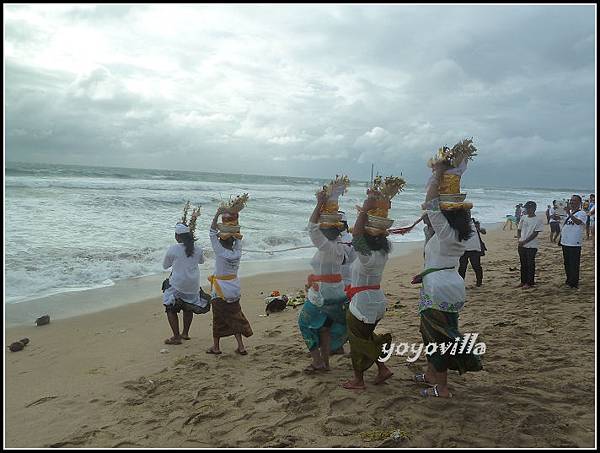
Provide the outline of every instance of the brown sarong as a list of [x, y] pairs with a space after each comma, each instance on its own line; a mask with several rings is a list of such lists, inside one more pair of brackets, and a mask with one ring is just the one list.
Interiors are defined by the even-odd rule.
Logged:
[[238, 334], [248, 337], [252, 336], [253, 332], [249, 323], [242, 311], [239, 301], [233, 302], [227, 302], [220, 298], [215, 298], [211, 301], [213, 317], [213, 337], [220, 338]]

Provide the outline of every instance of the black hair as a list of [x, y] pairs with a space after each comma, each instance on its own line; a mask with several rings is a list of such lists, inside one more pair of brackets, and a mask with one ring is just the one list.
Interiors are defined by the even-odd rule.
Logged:
[[578, 198], [580, 203], [582, 203], [582, 197], [576, 194], [572, 195]]
[[372, 236], [368, 234], [365, 234], [364, 237], [367, 244], [369, 248], [373, 251], [383, 250], [386, 254], [390, 252], [391, 246], [390, 241], [383, 235]]
[[223, 239], [219, 238], [220, 241], [222, 245], [226, 248], [231, 250], [233, 249], [233, 245], [235, 241], [235, 239], [234, 237], [230, 237], [226, 239]]
[[191, 233], [182, 233], [180, 234], [176, 234], [184, 245], [185, 246], [186, 256], [191, 257], [194, 253], [194, 239]]
[[340, 235], [341, 231], [337, 228], [333, 227], [328, 227], [330, 228], [322, 228], [320, 229], [321, 231], [325, 236], [328, 240], [333, 240], [337, 239]]
[[454, 210], [449, 211], [443, 210], [441, 211], [445, 217], [452, 228], [457, 232], [459, 237], [459, 241], [467, 240], [471, 237], [472, 233], [470, 223], [470, 219], [468, 210], [464, 209]]

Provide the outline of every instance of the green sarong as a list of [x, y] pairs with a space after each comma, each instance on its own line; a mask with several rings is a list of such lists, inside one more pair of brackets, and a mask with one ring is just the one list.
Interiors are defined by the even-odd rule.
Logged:
[[376, 360], [382, 355], [382, 347], [386, 342], [390, 347], [392, 339], [391, 334], [377, 335], [373, 333], [377, 324], [369, 324], [359, 321], [348, 309], [346, 321], [351, 352], [352, 364], [354, 369], [358, 371], [363, 372], [371, 367]]

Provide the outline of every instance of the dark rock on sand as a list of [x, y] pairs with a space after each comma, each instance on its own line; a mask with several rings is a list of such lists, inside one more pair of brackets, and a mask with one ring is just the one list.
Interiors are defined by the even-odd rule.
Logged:
[[36, 322], [36, 325], [39, 326], [49, 324], [50, 320], [50, 319], [49, 315], [44, 315], [44, 316], [37, 318], [35, 322]]

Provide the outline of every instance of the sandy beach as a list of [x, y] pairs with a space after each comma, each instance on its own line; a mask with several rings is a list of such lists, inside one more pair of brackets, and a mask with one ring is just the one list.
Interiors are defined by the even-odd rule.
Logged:
[[[384, 386], [371, 385], [375, 370], [366, 373], [367, 391], [348, 391], [339, 384], [352, 375], [350, 355], [333, 356], [331, 372], [307, 376], [301, 371], [310, 361], [297, 326], [299, 308], [264, 316], [264, 297], [274, 290], [294, 295], [304, 284], [307, 272], [297, 271], [266, 274], [242, 278], [242, 307], [255, 332], [246, 342], [249, 356], [236, 355], [234, 338], [223, 339], [221, 357], [204, 353], [212, 340], [212, 314], [195, 316], [191, 330], [192, 339], [179, 346], [166, 346], [162, 341], [171, 335], [156, 284], [156, 295], [140, 302], [52, 322], [45, 326], [13, 326], [5, 329], [5, 344], [27, 337], [31, 340], [22, 352], [5, 352], [5, 447], [16, 447], [434, 447], [595, 447], [595, 257], [593, 240], [583, 243], [580, 289], [574, 290], [561, 286], [565, 279], [561, 248], [548, 241], [549, 229], [546, 224], [537, 257], [536, 288], [525, 291], [514, 287], [519, 283], [519, 262], [514, 231], [492, 230], [484, 239], [489, 250], [483, 259], [484, 285], [476, 289], [472, 268], [467, 271], [467, 303], [460, 316], [461, 332], [477, 333], [487, 347], [483, 372], [448, 376], [454, 399], [425, 399], [419, 396], [420, 386], [411, 382], [413, 374], [425, 366], [425, 357], [412, 364], [394, 355], [387, 363], [395, 374]], [[406, 256], [393, 258], [387, 265], [382, 285], [389, 300], [388, 312], [376, 331], [391, 332], [395, 342], [420, 343], [417, 287], [410, 284], [411, 277], [422, 270], [421, 248]]]

